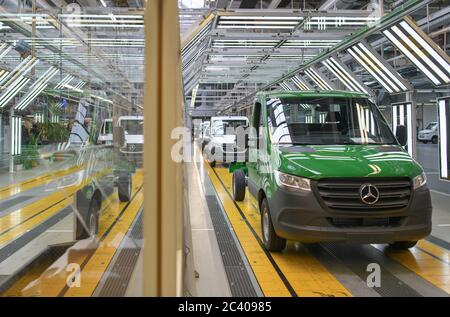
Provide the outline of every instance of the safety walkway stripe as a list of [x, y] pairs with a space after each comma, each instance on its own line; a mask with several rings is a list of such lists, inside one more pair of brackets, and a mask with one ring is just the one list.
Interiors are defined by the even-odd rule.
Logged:
[[445, 260], [445, 256], [437, 256], [439, 247], [431, 245], [431, 244], [425, 241], [420, 241], [417, 246], [409, 250], [393, 250], [381, 245], [373, 245], [377, 248], [382, 251], [388, 256], [432, 284], [450, 294], [450, 266], [449, 261]]
[[53, 171], [37, 177], [23, 181], [19, 183], [9, 185], [0, 189], [0, 200], [2, 200], [9, 197], [31, 189], [57, 179], [58, 178], [69, 175], [83, 168], [79, 166], [74, 166], [72, 167], [57, 171]]
[[[40, 278], [29, 285], [23, 291], [23, 296], [38, 296], [49, 297], [64, 296], [68, 290], [67, 283], [67, 279], [72, 272], [67, 270], [67, 264], [77, 265], [85, 272], [81, 274], [81, 285], [83, 288], [84, 280], [88, 275], [98, 274], [100, 279], [105, 271], [89, 272], [83, 270], [97, 249], [99, 245], [90, 239], [80, 241], [80, 242], [68, 250], [61, 260], [61, 264], [54, 264], [55, 267], [50, 267], [49, 270], [43, 273]], [[120, 202], [115, 191], [112, 201], [106, 208], [100, 216], [98, 237], [100, 237], [100, 243], [104, 244], [105, 239], [110, 235], [111, 231], [128, 209], [137, 196], [141, 191], [143, 179], [142, 171], [138, 171], [133, 176], [133, 188], [131, 201], [127, 203]]]
[[59, 210], [64, 208], [73, 202], [73, 196], [77, 191], [85, 186], [95, 177], [101, 177], [111, 172], [110, 168], [97, 173], [96, 173], [77, 184], [64, 188], [26, 206], [10, 213], [0, 218], [0, 246], [10, 242], [17, 237], [52, 215]]
[[64, 294], [65, 297], [87, 297], [92, 296], [103, 276], [107, 270], [114, 256], [119, 249], [119, 247], [126, 236], [130, 227], [142, 209], [143, 201], [143, 191], [140, 190], [126, 209], [124, 213], [119, 216], [114, 223], [108, 230], [105, 236], [101, 240], [99, 247], [95, 251], [93, 255], [83, 264], [81, 274], [81, 287], [73, 287], [68, 289]]
[[[314, 257], [310, 254], [308, 250], [299, 244], [292, 243], [288, 243], [287, 249], [282, 253], [271, 253], [271, 255], [277, 265], [298, 296], [316, 297], [317, 296], [343, 296], [348, 297], [353, 295]], [[255, 207], [255, 203], [250, 200], [251, 195], [247, 192], [246, 199], [242, 202], [235, 202], [236, 206], [240, 209], [251, 226], [253, 231], [257, 233], [257, 238], [262, 241], [260, 226], [260, 216], [259, 212]], [[231, 183], [232, 177], [228, 170], [223, 168], [216, 168], [215, 170], [231, 200]]]
[[226, 189], [221, 183], [219, 178], [210, 167], [206, 165], [209, 176], [219, 198], [236, 235], [252, 269], [261, 289], [265, 296], [274, 297], [278, 297], [297, 296], [297, 295], [275, 262], [271, 254], [264, 249], [261, 242], [254, 231], [252, 227], [246, 220], [244, 216], [231, 199]]

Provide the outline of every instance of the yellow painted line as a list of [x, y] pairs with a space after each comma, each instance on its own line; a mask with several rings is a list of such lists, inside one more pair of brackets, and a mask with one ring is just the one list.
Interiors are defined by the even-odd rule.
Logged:
[[129, 205], [125, 212], [105, 238], [101, 243], [82, 270], [81, 275], [81, 287], [72, 287], [63, 295], [66, 297], [91, 297], [114, 256], [138, 213], [143, 203], [143, 191], [140, 191]]
[[94, 175], [85, 179], [79, 184], [70, 186], [53, 193], [52, 194], [4, 216], [0, 218], [0, 247], [12, 241], [19, 236], [31, 229], [38, 224], [54, 214], [58, 211], [66, 207], [73, 202], [73, 196], [78, 190], [83, 188], [95, 177], [101, 177], [111, 172], [110, 168], [105, 170], [94, 174]]
[[[66, 283], [70, 272], [66, 271], [69, 264], [76, 264], [82, 267], [84, 262], [91, 256], [98, 246], [94, 243], [90, 244], [86, 244], [80, 247], [71, 247], [66, 253], [66, 258], [61, 261], [61, 264], [51, 268], [46, 271], [35, 281], [22, 290], [21, 295], [29, 297], [32, 296], [54, 297], [64, 295], [67, 283]], [[119, 201], [117, 192], [115, 192], [109, 200], [111, 202], [104, 208], [99, 220], [99, 228], [98, 237], [103, 237], [111, 227], [127, 204]], [[132, 195], [135, 195], [138, 189], [142, 186], [143, 180], [142, 170], [138, 170], [133, 176], [133, 188]], [[82, 273], [82, 285], [84, 284], [83, 280], [86, 274]], [[105, 272], [100, 272], [97, 274], [101, 275]], [[127, 212], [131, 205], [127, 206]], [[109, 231], [108, 236], [112, 233]]]
[[9, 229], [1, 232], [0, 239], [0, 247], [14, 240], [18, 237], [29, 231], [47, 219], [59, 212], [63, 209], [69, 206], [73, 201], [73, 194], [68, 197], [64, 199], [65, 195], [59, 194], [63, 199], [56, 204], [53, 204], [50, 208], [49, 205], [50, 205], [47, 200], [39, 201], [24, 208], [24, 214], [32, 213], [33, 215], [29, 217], [24, 221], [22, 223], [21, 216], [23, 215], [19, 215], [18, 219], [13, 218], [11, 219], [9, 218], [7, 223], [2, 221], [2, 226], [9, 226]]
[[[281, 253], [273, 252], [271, 254], [275, 261], [294, 289], [298, 296], [309, 297], [325, 297], [329, 296], [342, 297], [349, 297], [353, 295], [305, 248], [300, 243], [288, 242], [286, 249]], [[237, 203], [258, 236], [262, 240], [261, 232], [260, 215], [259, 211], [256, 207], [256, 202], [247, 190], [245, 201]], [[232, 175], [224, 168], [214, 168], [225, 185], [228, 192], [231, 193]]]
[[16, 184], [12, 184], [8, 186], [4, 187], [0, 189], [0, 201], [11, 196], [24, 192], [33, 188], [41, 185], [46, 184], [56, 179], [73, 173], [83, 168], [79, 166], [74, 166], [69, 168], [58, 171], [54, 171], [31, 179], [26, 180]]
[[445, 262], [444, 259], [449, 256], [448, 252], [426, 241], [421, 240], [416, 247], [408, 250], [393, 250], [383, 245], [373, 245], [377, 248], [382, 251], [388, 256], [429, 282], [439, 288], [450, 294], [450, 262]]
[[274, 297], [288, 297], [292, 295], [268, 257], [241, 215], [218, 178], [208, 164], [206, 164], [210, 178], [213, 185], [222, 204], [235, 233], [253, 271], [260, 287], [265, 296]]

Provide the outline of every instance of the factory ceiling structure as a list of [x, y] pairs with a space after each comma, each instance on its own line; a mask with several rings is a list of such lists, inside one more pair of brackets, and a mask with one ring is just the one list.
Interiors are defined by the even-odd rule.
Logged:
[[[389, 9], [376, 1], [217, 1], [211, 12], [189, 31], [182, 53], [183, 61], [183, 78], [187, 105], [191, 106], [192, 116], [218, 112], [222, 113], [247, 107], [256, 92], [269, 89], [302, 90], [311, 88], [322, 89], [336, 89], [365, 92], [381, 100], [385, 96], [408, 92], [418, 89], [435, 89], [449, 84], [448, 58], [441, 48], [449, 47], [443, 36], [445, 23], [449, 16], [449, 8], [445, 1], [433, 2], [433, 6], [427, 6], [432, 1], [402, 1], [390, 4]], [[431, 58], [422, 60], [423, 52]], [[425, 27], [428, 35], [420, 30]], [[409, 41], [410, 36], [419, 40]]]

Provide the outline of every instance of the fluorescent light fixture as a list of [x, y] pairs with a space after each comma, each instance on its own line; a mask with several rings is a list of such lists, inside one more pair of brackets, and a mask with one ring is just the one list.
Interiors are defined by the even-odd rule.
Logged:
[[8, 87], [0, 96], [0, 108], [2, 108], [11, 100], [15, 97], [18, 92], [31, 80], [20, 75], [20, 77], [18, 78], [10, 85]]
[[383, 33], [421, 72], [437, 86], [446, 85], [450, 84], [450, 57], [424, 32], [419, 28], [411, 18], [408, 17], [403, 20], [383, 31]]
[[32, 85], [27, 93], [24, 97], [20, 99], [18, 103], [16, 104], [15, 109], [19, 110], [23, 110], [24, 109], [43, 91], [48, 85], [49, 80], [55, 76], [59, 71], [58, 68], [52, 66]]
[[395, 135], [396, 134], [398, 125], [402, 125], [406, 126], [407, 130], [407, 150], [412, 158], [414, 154], [413, 143], [413, 131], [412, 108], [412, 102], [404, 102], [402, 103], [398, 103], [392, 104], [392, 127]]
[[298, 75], [295, 76], [291, 78], [291, 79], [297, 87], [301, 90], [311, 90], [312, 88], [307, 81], [306, 81]]
[[0, 47], [0, 60], [1, 60], [12, 50], [12, 46], [9, 45], [5, 43], [3, 43]]
[[21, 154], [22, 132], [22, 118], [17, 116], [12, 116], [10, 120], [11, 120], [11, 154], [12, 156], [16, 156]]
[[0, 83], [9, 73], [9, 72], [5, 70], [0, 70]]
[[33, 57], [29, 56], [26, 58], [18, 65], [4, 78], [0, 81], [0, 86], [7, 86], [18, 77], [27, 73], [33, 67], [40, 61]]
[[72, 81], [75, 77], [73, 75], [69, 74], [68, 73], [55, 87], [55, 89], [61, 89], [63, 88]]
[[195, 104], [198, 90], [199, 86], [198, 83], [195, 88], [192, 91], [191, 103], [190, 107], [193, 108], [195, 107]]
[[98, 99], [105, 102], [113, 104], [111, 103], [114, 103], [110, 100], [103, 97], [97, 95], [91, 94], [91, 98], [92, 97], [96, 99]]
[[305, 72], [321, 90], [333, 90], [333, 88], [331, 84], [326, 80], [324, 75], [319, 73], [320, 72], [312, 67], [306, 70], [305, 71]]
[[346, 87], [348, 90], [356, 92], [362, 92], [370, 95], [369, 89], [364, 87], [365, 86], [345, 65], [340, 62], [334, 56], [329, 58], [321, 63], [328, 68]]
[[448, 132], [450, 120], [450, 112], [449, 114], [450, 106], [450, 97], [438, 98], [439, 124], [439, 136], [440, 160], [440, 178], [444, 180], [450, 180], [449, 175], [449, 160], [448, 162], [449, 155]]
[[361, 42], [346, 50], [361, 66], [362, 66], [390, 93], [397, 93], [407, 91], [411, 89], [410, 84], [407, 88], [407, 84], [397, 71], [396, 71], [387, 63], [383, 61], [382, 57], [367, 44]]
[[292, 91], [293, 89], [287, 84], [283, 82], [278, 84], [285, 90], [288, 91]]
[[102, 6], [106, 8], [107, 6], [104, 0], [100, 0], [100, 1], [102, 5]]

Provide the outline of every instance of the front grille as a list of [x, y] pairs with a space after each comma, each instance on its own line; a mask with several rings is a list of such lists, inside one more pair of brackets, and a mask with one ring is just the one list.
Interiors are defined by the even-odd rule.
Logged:
[[[329, 209], [337, 211], [386, 211], [402, 209], [408, 206], [411, 195], [411, 181], [405, 177], [398, 179], [325, 179], [317, 182], [317, 190], [320, 197], [324, 203]], [[363, 202], [360, 196], [360, 188], [366, 184], [370, 184], [376, 187], [379, 191], [379, 201], [372, 205], [369, 205]]]
[[345, 228], [354, 227], [395, 227], [400, 225], [402, 218], [400, 217], [384, 217], [380, 218], [328, 218], [328, 220], [333, 226], [338, 227], [347, 227]]
[[131, 144], [127, 144], [127, 152], [135, 152], [139, 153], [143, 152], [143, 144], [137, 143], [129, 143]]

